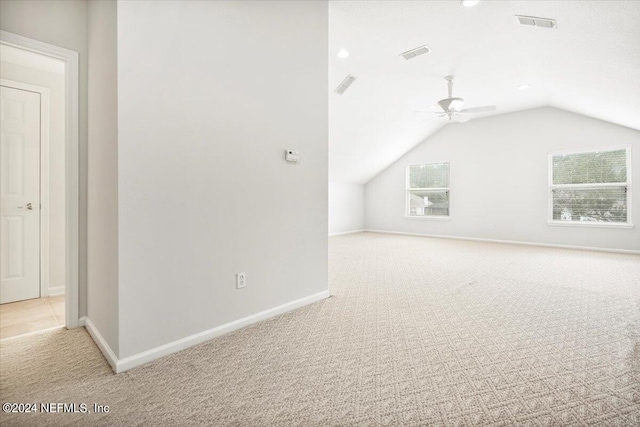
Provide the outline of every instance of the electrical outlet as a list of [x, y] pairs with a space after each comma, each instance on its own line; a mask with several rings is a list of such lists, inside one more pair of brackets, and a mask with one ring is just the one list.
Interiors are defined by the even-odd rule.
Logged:
[[244, 272], [240, 272], [242, 273], [237, 273], [236, 278], [236, 285], [237, 289], [245, 288], [246, 284], [246, 273]]

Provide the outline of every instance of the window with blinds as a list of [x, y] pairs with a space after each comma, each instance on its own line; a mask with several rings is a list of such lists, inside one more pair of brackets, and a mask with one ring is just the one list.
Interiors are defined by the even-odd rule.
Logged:
[[449, 163], [433, 163], [429, 164], [413, 165], [407, 167], [406, 210], [406, 215], [412, 217], [436, 217], [445, 218], [449, 216]]
[[555, 153], [550, 155], [550, 218], [551, 222], [576, 224], [595, 223], [628, 224], [630, 220], [630, 152], [628, 148], [569, 153]]

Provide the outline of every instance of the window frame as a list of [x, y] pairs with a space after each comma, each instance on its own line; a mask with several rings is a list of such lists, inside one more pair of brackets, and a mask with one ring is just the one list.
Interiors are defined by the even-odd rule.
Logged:
[[[549, 152], [548, 155], [548, 204], [547, 225], [552, 226], [585, 227], [608, 228], [634, 228], [632, 213], [632, 145], [617, 145], [615, 146], [600, 147], [577, 149], [571, 149]], [[553, 190], [559, 188], [586, 188], [584, 189], [603, 187], [621, 187], [626, 185], [627, 207], [627, 222], [617, 222], [613, 223], [603, 222], [579, 221], [562, 221], [553, 219]], [[603, 183], [581, 184], [553, 184], [553, 157], [560, 155], [565, 155], [614, 151], [625, 150], [626, 154], [626, 163], [627, 179], [626, 183]]]
[[[405, 169], [405, 209], [404, 218], [412, 220], [424, 220], [447, 221], [451, 220], [451, 162], [447, 160], [437, 161], [411, 164], [408, 164]], [[414, 215], [410, 215], [410, 199], [409, 195], [411, 190], [416, 190], [419, 188], [410, 188], [410, 173], [411, 167], [416, 166], [440, 164], [444, 164], [444, 163], [448, 164], [448, 187], [437, 187], [425, 189], [423, 190], [429, 190], [440, 191], [445, 190], [448, 192], [449, 200], [449, 205], [448, 209], [449, 215], [424, 215], [418, 216]]]

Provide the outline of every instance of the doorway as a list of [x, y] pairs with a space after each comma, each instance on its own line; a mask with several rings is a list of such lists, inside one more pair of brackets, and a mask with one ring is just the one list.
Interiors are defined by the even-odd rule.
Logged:
[[[0, 126], [1, 130], [0, 161], [0, 339], [64, 325], [64, 293], [65, 289], [64, 266], [64, 92], [64, 62], [8, 46], [0, 45]], [[49, 231], [52, 222], [54, 233]]]
[[65, 326], [69, 328], [78, 327], [78, 157], [78, 58], [75, 52], [13, 34], [0, 31], [0, 73], [2, 136], [0, 151], [0, 340], [25, 334]]

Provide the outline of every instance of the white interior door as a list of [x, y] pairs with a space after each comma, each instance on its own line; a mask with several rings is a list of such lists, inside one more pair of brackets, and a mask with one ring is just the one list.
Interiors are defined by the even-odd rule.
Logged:
[[23, 90], [2, 86], [0, 111], [1, 121], [0, 180], [0, 208], [1, 212], [0, 241], [0, 275], [1, 279], [0, 292], [0, 303], [5, 303], [40, 297], [40, 119], [40, 94]]

